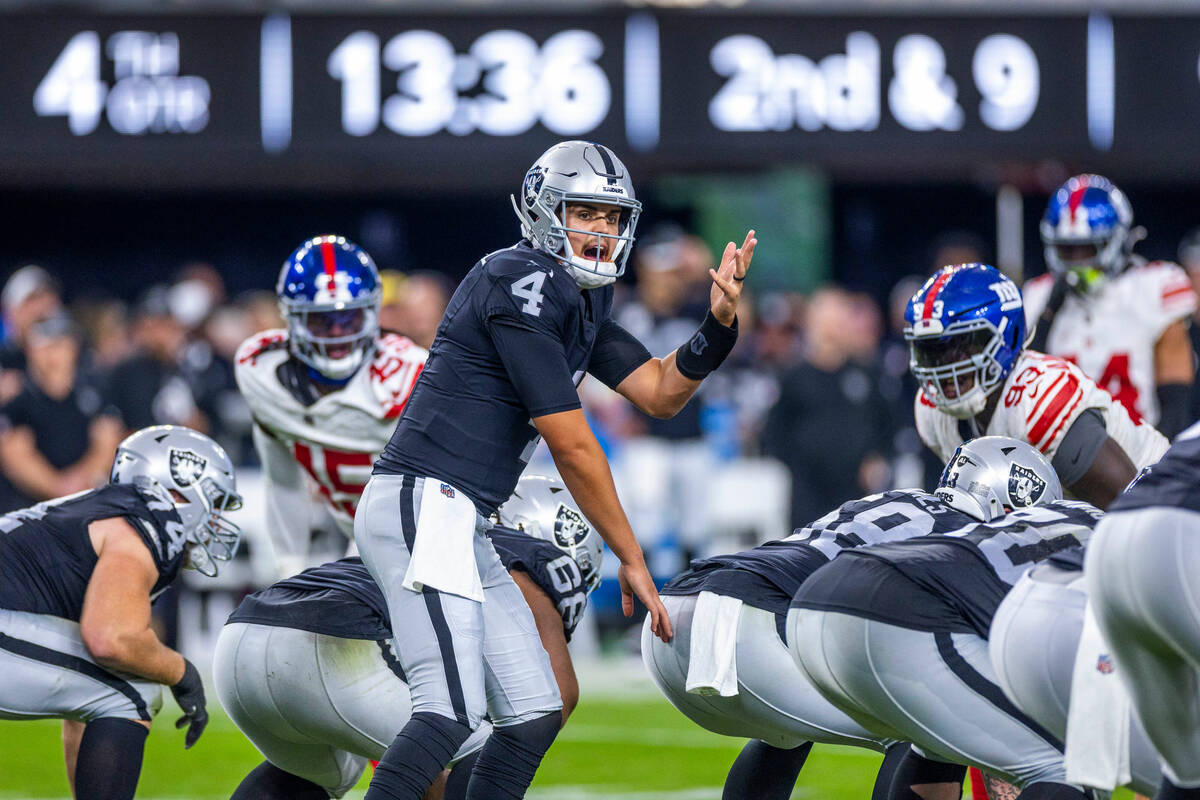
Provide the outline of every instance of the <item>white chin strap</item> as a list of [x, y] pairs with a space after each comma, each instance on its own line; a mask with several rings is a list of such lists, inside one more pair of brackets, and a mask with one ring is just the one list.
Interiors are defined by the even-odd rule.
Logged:
[[618, 265], [613, 261], [597, 261], [576, 256], [572, 256], [568, 267], [577, 284], [584, 289], [598, 288], [613, 283], [618, 275]]

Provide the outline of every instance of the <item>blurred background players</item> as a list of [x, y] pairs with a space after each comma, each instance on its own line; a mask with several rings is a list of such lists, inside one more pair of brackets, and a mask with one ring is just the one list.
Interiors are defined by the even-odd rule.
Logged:
[[77, 800], [127, 800], [133, 797], [140, 771], [144, 744], [152, 719], [161, 706], [161, 685], [169, 686], [185, 715], [176, 726], [188, 725], [185, 746], [190, 748], [199, 738], [208, 720], [200, 674], [195, 665], [162, 643], [150, 627], [150, 599], [176, 580], [183, 567], [215, 576], [218, 561], [228, 561], [236, 551], [241, 532], [222, 513], [240, 508], [233, 466], [220, 446], [202, 434], [173, 425], [143, 429], [122, 442], [112, 464], [109, 486], [59, 499], [0, 518], [0, 670], [0, 719], [62, 718], [68, 777]]
[[1081, 370], [1122, 404], [1135, 422], [1144, 419], [1170, 439], [1192, 421], [1189, 406], [1194, 373], [1192, 344], [1187, 330], [1190, 318], [1197, 308], [1196, 295], [1180, 266], [1167, 261], [1147, 261], [1131, 251], [1146, 231], [1133, 225], [1133, 212], [1123, 192], [1100, 175], [1084, 174], [1072, 177], [1052, 194], [1040, 226], [1048, 273], [1029, 282], [1023, 289], [1027, 324], [1033, 336], [1032, 348], [1076, 362]]
[[310, 531], [319, 521], [313, 519], [312, 486], [320, 495], [322, 508], [346, 539], [352, 539], [355, 510], [374, 461], [388, 441], [426, 360], [426, 351], [399, 334], [381, 332], [379, 318], [382, 294], [378, 270], [367, 252], [340, 236], [326, 235], [307, 240], [283, 262], [276, 289], [287, 329], [260, 331], [242, 344], [236, 357], [236, 379], [254, 420], [253, 439], [266, 478], [267, 531], [280, 578], [293, 574], [308, 566]]

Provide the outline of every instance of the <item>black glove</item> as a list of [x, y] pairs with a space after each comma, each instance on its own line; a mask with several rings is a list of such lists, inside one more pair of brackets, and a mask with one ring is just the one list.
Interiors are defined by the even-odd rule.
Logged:
[[185, 659], [185, 671], [181, 680], [169, 688], [185, 716], [176, 721], [176, 728], [188, 727], [185, 739], [185, 749], [192, 747], [199, 738], [208, 722], [205, 694], [200, 676], [193, 663]]

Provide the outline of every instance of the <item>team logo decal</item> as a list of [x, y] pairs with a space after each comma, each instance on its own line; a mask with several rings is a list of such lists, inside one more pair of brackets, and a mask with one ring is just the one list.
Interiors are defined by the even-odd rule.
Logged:
[[1099, 673], [1106, 675], [1112, 674], [1115, 670], [1115, 666], [1109, 654], [1103, 653], [1098, 656], [1096, 668]]
[[440, 485], [440, 492], [446, 497], [451, 499], [455, 498], [456, 494], [455, 489], [448, 484], [442, 483]]
[[585, 538], [591, 528], [580, 513], [560, 503], [556, 514], [554, 526], [554, 534], [556, 542], [562, 547], [570, 547], [578, 544]]
[[523, 189], [523, 198], [526, 206], [531, 207], [535, 205], [537, 197], [541, 190], [544, 182], [544, 174], [539, 170], [535, 169], [529, 171], [525, 177]]
[[178, 486], [185, 487], [190, 486], [198, 480], [203, 473], [207, 465], [207, 460], [191, 450], [184, 450], [172, 448], [169, 451], [169, 470], [172, 478]]
[[697, 356], [701, 355], [708, 348], [708, 343], [706, 338], [703, 333], [697, 331], [692, 338], [689, 345], [691, 351]]
[[1024, 507], [1034, 505], [1042, 496], [1046, 488], [1046, 482], [1037, 475], [1033, 470], [1014, 463], [1010, 469], [1008, 485], [1008, 493], [1014, 507]]

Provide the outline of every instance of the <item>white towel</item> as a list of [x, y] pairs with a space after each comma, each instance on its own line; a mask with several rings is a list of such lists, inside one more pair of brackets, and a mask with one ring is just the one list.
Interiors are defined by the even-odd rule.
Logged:
[[1069, 782], [1105, 790], [1112, 790], [1130, 781], [1129, 744], [1131, 701], [1116, 672], [1116, 666], [1095, 618], [1090, 600], [1085, 610], [1084, 625], [1074, 665], [1067, 729], [1065, 755], [1066, 778]]
[[736, 657], [737, 633], [742, 601], [736, 598], [718, 595], [711, 592], [701, 592], [698, 597], [692, 621], [688, 672], [685, 687], [687, 692], [700, 695], [729, 697], [738, 695]]
[[424, 481], [418, 522], [410, 561], [402, 586], [417, 592], [425, 586], [481, 602], [484, 596], [475, 558], [476, 512], [473, 502], [462, 492], [442, 481], [427, 477]]

